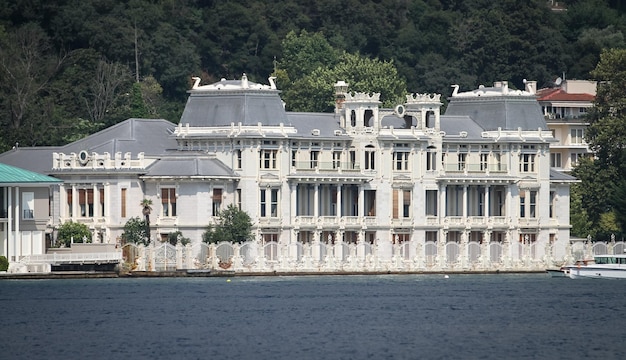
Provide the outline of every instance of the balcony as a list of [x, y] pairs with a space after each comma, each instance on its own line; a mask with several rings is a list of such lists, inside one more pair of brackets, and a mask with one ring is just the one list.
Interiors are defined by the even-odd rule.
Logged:
[[273, 227], [280, 226], [282, 221], [281, 222], [281, 218], [275, 217], [263, 217], [258, 219], [258, 224], [259, 226], [268, 227]]
[[337, 173], [346, 172], [357, 172], [361, 171], [359, 163], [343, 162], [335, 161], [325, 162], [314, 160], [308, 161], [300, 161], [296, 162], [294, 167], [296, 171], [305, 172], [313, 171], [316, 172], [339, 172]]
[[413, 219], [411, 218], [395, 218], [391, 219], [391, 226], [394, 227], [411, 227], [413, 224]]
[[178, 218], [176, 217], [162, 217], [158, 216], [156, 220], [155, 225], [159, 226], [168, 227], [172, 227], [177, 225], [179, 223], [177, 222]]
[[539, 219], [537, 218], [520, 218], [518, 222], [520, 227], [537, 227], [539, 224]]
[[453, 174], [456, 173], [461, 174], [465, 174], [469, 173], [476, 174], [502, 173], [506, 173], [508, 170], [508, 166], [503, 163], [490, 164], [478, 163], [459, 163], [455, 162], [453, 163], [444, 163], [444, 172]]

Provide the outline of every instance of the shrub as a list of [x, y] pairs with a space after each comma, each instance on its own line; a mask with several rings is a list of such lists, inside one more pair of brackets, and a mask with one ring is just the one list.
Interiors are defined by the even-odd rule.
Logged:
[[78, 243], [90, 243], [91, 241], [92, 235], [89, 229], [85, 224], [69, 221], [59, 227], [57, 239], [58, 239], [59, 245], [64, 245], [67, 247], [71, 246], [71, 242]]
[[9, 266], [9, 264], [8, 259], [4, 256], [0, 256], [0, 271], [7, 271]]

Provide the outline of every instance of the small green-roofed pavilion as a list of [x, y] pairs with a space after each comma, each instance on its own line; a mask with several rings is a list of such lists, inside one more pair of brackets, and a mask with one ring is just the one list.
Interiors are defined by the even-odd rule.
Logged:
[[0, 185], [17, 185], [21, 186], [34, 185], [46, 185], [60, 183], [63, 181], [56, 178], [30, 171], [16, 167], [1, 163], [0, 164]]

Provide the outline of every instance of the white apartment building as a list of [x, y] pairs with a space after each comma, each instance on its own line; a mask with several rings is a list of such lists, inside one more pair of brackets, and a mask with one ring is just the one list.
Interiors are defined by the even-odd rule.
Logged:
[[[569, 254], [569, 186], [575, 179], [550, 168], [551, 145], [557, 143], [546, 122], [530, 81], [525, 91], [508, 89], [507, 81], [461, 93], [455, 85], [445, 116], [440, 113], [440, 94], [408, 94], [405, 102], [392, 109], [381, 108], [380, 93], [351, 93], [344, 82], [336, 83], [337, 107], [334, 113], [287, 113], [272, 78], [267, 86], [249, 81], [245, 75], [239, 80], [224, 80], [208, 85], [194, 84], [178, 126], [164, 120], [131, 119], [71, 144], [54, 148], [19, 148], [0, 155], [0, 162], [28, 165], [27, 169], [51, 175], [64, 181], [53, 191], [51, 223], [55, 227], [68, 220], [83, 222], [91, 228], [96, 242], [119, 243], [125, 222], [141, 214], [140, 201], [145, 198], [152, 200], [151, 235], [154, 244], [176, 230], [192, 240], [192, 255], [198, 264], [206, 261], [206, 245], [201, 243], [202, 233], [224, 207], [232, 203], [251, 215], [255, 237], [242, 246], [231, 247], [227, 254], [241, 254], [247, 269], [284, 269], [346, 269], [366, 270], [386, 268], [416, 270], [432, 268], [489, 269], [511, 268], [536, 269], [563, 262]], [[236, 270], [245, 267], [236, 261]]]
[[551, 145], [551, 166], [557, 170], [566, 171], [571, 171], [581, 157], [590, 156], [591, 152], [584, 138], [586, 129], [590, 125], [584, 117], [593, 105], [596, 93], [596, 82], [583, 80], [559, 80], [558, 86], [554, 88], [545, 88], [537, 91], [537, 100], [541, 107], [548, 126], [557, 141]]

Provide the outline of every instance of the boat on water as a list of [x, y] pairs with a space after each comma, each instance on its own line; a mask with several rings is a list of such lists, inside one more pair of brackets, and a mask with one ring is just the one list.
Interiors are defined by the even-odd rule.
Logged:
[[569, 271], [563, 267], [559, 268], [552, 268], [546, 269], [546, 271], [550, 276], [551, 277], [568, 277], [569, 275]]
[[578, 261], [574, 264], [563, 267], [564, 271], [568, 272], [570, 278], [574, 279], [581, 278], [618, 278], [626, 279], [626, 254], [621, 254], [619, 255], [595, 255], [593, 260], [588, 260]]

